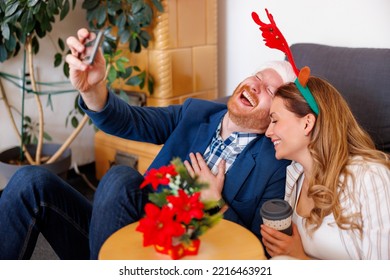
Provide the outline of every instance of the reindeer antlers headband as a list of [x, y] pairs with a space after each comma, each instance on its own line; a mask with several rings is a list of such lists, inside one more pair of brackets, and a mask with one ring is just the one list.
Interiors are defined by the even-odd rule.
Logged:
[[319, 109], [317, 104], [310, 90], [307, 86], [307, 84], [310, 74], [310, 68], [306, 66], [299, 70], [296, 66], [289, 46], [283, 35], [278, 28], [274, 20], [272, 15], [265, 9], [267, 16], [270, 21], [270, 24], [267, 24], [261, 21], [257, 13], [252, 11], [252, 18], [260, 27], [260, 31], [262, 31], [263, 40], [265, 41], [265, 45], [271, 48], [278, 49], [285, 53], [294, 71], [298, 78], [295, 80], [295, 84], [300, 92], [307, 102], [310, 107], [317, 116], [319, 113]]

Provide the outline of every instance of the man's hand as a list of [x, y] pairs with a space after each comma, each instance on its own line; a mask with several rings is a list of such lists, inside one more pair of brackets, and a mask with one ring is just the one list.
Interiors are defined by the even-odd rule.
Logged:
[[70, 71], [70, 80], [73, 86], [78, 90], [79, 90], [86, 104], [90, 110], [99, 111], [104, 107], [107, 99], [107, 91], [105, 83], [105, 74], [106, 70], [104, 57], [100, 48], [97, 53], [93, 64], [89, 65], [83, 62], [83, 58], [86, 54], [86, 48], [85, 44], [95, 38], [97, 34], [90, 33], [87, 29], [83, 28], [77, 31], [77, 38], [73, 36], [67, 38], [67, 44], [71, 51], [71, 54], [66, 55], [66, 61], [69, 65]]
[[201, 198], [204, 200], [218, 200], [222, 198], [222, 195], [221, 195], [224, 183], [226, 163], [223, 159], [218, 166], [218, 172], [215, 176], [211, 171], [200, 153], [190, 153], [190, 157], [191, 163], [188, 161], [184, 161], [184, 165], [186, 166], [187, 170], [192, 177], [198, 176], [199, 180], [208, 184], [209, 187], [201, 190]]

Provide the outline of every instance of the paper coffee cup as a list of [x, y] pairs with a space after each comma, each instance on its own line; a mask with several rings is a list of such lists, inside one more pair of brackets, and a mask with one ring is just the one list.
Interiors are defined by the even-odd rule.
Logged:
[[292, 233], [291, 219], [293, 211], [292, 208], [287, 201], [280, 199], [273, 199], [268, 201], [263, 204], [260, 210], [260, 214], [263, 220], [263, 223], [268, 226], [289, 235], [293, 234]]

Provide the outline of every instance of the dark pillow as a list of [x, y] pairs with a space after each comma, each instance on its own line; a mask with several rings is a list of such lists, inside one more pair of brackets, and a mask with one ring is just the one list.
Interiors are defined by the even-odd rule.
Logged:
[[344, 97], [348, 103], [357, 120], [362, 126], [372, 137], [379, 149], [390, 153], [390, 49], [364, 48], [358, 48], [336, 47], [316, 44], [302, 43], [298, 43], [291, 46], [292, 53], [298, 68], [300, 68], [306, 65], [310, 67], [312, 75], [324, 78], [337, 88]]

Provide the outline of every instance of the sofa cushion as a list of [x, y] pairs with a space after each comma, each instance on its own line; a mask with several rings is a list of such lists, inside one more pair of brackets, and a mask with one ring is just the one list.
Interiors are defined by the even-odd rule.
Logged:
[[390, 153], [390, 49], [337, 47], [307, 43], [292, 44], [291, 48], [297, 67], [300, 68], [306, 65], [310, 67], [312, 75], [327, 79], [344, 96], [357, 120], [362, 126], [372, 137], [378, 148]]

